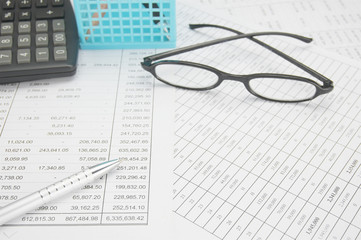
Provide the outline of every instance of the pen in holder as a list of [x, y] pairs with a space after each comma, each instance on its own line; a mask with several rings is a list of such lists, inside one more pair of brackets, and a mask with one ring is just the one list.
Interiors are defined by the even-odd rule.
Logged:
[[78, 28], [80, 40], [80, 47], [83, 49], [111, 49], [160, 48], [173, 48], [176, 44], [176, 29], [175, 0], [74, 0], [74, 7]]

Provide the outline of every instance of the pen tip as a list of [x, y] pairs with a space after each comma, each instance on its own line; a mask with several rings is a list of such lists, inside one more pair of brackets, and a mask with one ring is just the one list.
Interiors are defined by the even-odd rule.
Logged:
[[121, 158], [116, 158], [118, 159], [110, 160], [113, 162], [119, 164], [123, 161]]
[[116, 159], [109, 160], [108, 163], [114, 163], [112, 164], [119, 163], [122, 161], [120, 158], [116, 158]]

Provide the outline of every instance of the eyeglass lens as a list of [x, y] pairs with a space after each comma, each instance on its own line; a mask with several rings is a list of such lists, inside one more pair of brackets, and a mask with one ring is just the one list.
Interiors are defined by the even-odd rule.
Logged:
[[[293, 79], [273, 78], [257, 78], [250, 80], [249, 85], [253, 92], [260, 96], [271, 100], [288, 101], [300, 101], [313, 98], [316, 93], [316, 88], [313, 84]], [[177, 64], [161, 64], [156, 66], [155, 71], [158, 78], [174, 86], [183, 87], [195, 90], [203, 88], [213, 87], [219, 80], [218, 76], [213, 72], [199, 67]]]
[[157, 65], [155, 69], [157, 77], [158, 77], [164, 81], [175, 86], [184, 87], [188, 88], [195, 89], [207, 88], [215, 85], [218, 81], [218, 76], [214, 73], [210, 71], [201, 68], [184, 65], [176, 64], [160, 64], [162, 65]]
[[258, 78], [250, 80], [249, 84], [251, 89], [257, 94], [263, 97], [270, 99], [284, 101], [299, 101], [313, 98], [316, 93], [316, 87], [312, 84], [305, 82], [292, 79], [270, 78]]

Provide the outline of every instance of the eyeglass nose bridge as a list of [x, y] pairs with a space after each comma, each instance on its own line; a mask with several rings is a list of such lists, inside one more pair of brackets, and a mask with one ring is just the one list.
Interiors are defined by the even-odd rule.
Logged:
[[244, 86], [248, 92], [257, 97], [264, 99], [267, 99], [262, 96], [256, 93], [251, 87], [249, 83], [255, 76], [251, 74], [252, 75], [240, 75], [223, 72], [222, 71], [219, 75], [219, 82], [221, 82], [224, 80], [229, 80], [238, 82], [243, 83]]
[[233, 74], [222, 72], [219, 75], [219, 77], [220, 81], [227, 80], [235, 81], [243, 83], [247, 88], [249, 85], [249, 81], [253, 78], [248, 75], [239, 75]]

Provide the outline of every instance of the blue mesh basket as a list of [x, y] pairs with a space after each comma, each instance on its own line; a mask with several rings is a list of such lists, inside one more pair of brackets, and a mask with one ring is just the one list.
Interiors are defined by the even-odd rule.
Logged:
[[123, 49], [146, 48], [171, 48], [176, 46], [176, 27], [175, 0], [74, 0], [74, 7], [78, 28], [80, 40], [80, 45], [82, 49], [112, 49], [119, 48]]

